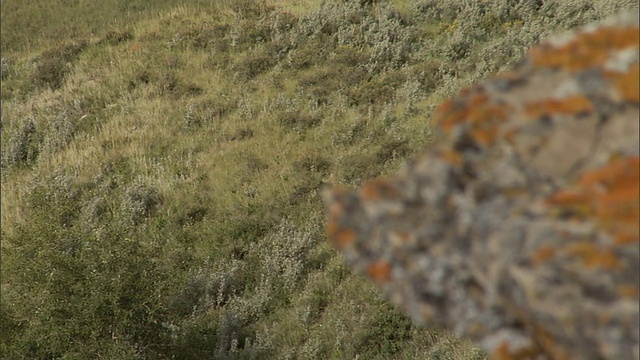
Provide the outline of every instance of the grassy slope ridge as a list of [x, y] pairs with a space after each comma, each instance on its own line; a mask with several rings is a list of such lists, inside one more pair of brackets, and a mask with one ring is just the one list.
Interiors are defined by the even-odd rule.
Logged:
[[2, 1], [2, 285], [0, 314], [2, 358], [347, 358], [483, 358], [481, 351], [443, 331], [415, 328], [363, 280], [352, 275], [326, 243], [318, 189], [324, 182], [354, 186], [365, 179], [395, 171], [403, 160], [415, 154], [434, 140], [428, 114], [443, 97], [516, 61], [528, 46], [552, 33], [603, 18], [621, 8], [637, 6], [634, 1], [547, 1], [542, 7], [535, 2], [501, 1], [480, 3], [463, 1], [201, 1], [188, 5], [171, 2], [113, 1], [96, 2], [76, 1], [74, 12], [57, 2]]

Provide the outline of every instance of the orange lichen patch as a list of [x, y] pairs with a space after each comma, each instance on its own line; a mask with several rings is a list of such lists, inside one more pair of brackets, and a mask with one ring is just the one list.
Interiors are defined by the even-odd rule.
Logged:
[[447, 150], [440, 153], [440, 157], [449, 163], [457, 166], [461, 166], [463, 162], [463, 158], [461, 154], [458, 152], [450, 150]]
[[594, 110], [592, 102], [584, 96], [580, 95], [576, 95], [562, 99], [553, 99], [527, 104], [525, 110], [527, 115], [533, 118], [538, 118], [545, 115], [560, 114], [572, 115], [577, 114], [588, 113]]
[[589, 200], [585, 194], [571, 190], [561, 190], [556, 193], [546, 200], [546, 203], [552, 205], [556, 205], [571, 206], [583, 204]]
[[529, 56], [534, 65], [545, 67], [558, 67], [570, 71], [577, 71], [604, 64], [608, 58], [611, 50], [623, 49], [632, 46], [638, 46], [639, 40], [639, 33], [637, 27], [605, 27], [593, 32], [580, 34], [574, 39], [559, 47], [548, 44], [534, 48], [530, 51]]
[[546, 200], [546, 204], [562, 209], [561, 213], [566, 217], [567, 212], [572, 215], [581, 218], [593, 213], [593, 211], [589, 197], [583, 193], [572, 189], [570, 190], [561, 190], [556, 193]]
[[344, 212], [344, 208], [343, 207], [340, 203], [336, 202], [333, 202], [329, 207], [329, 215], [332, 219], [336, 219], [342, 216]]
[[565, 246], [564, 249], [567, 255], [580, 258], [585, 266], [587, 268], [611, 270], [615, 270], [621, 267], [620, 261], [616, 255], [611, 249], [601, 248], [592, 242], [586, 241], [580, 241], [578, 242], [572, 243]]
[[625, 187], [637, 185], [640, 176], [638, 172], [640, 167], [640, 160], [638, 156], [634, 156], [630, 157], [616, 159], [606, 166], [600, 169], [585, 173], [578, 184], [585, 186], [592, 186], [596, 184], [601, 184], [608, 187], [617, 186], [615, 187], [623, 186]]
[[407, 231], [396, 230], [389, 232], [389, 239], [392, 246], [396, 249], [403, 251], [410, 247], [414, 246], [416, 243], [416, 237], [412, 233]]
[[615, 253], [610, 249], [605, 249], [600, 252], [592, 254], [585, 258], [584, 259], [586, 267], [593, 268], [599, 268], [607, 270], [613, 270], [620, 269], [621, 265], [619, 260]]
[[553, 247], [549, 246], [543, 246], [541, 247], [535, 251], [531, 259], [533, 264], [534, 265], [538, 265], [543, 263], [547, 261], [552, 258], [555, 254], [555, 250]]
[[637, 202], [639, 197], [639, 192], [637, 188], [625, 188], [627, 189], [611, 188], [608, 192], [601, 195], [598, 199], [596, 211], [596, 214], [599, 218], [608, 220], [617, 219], [622, 222], [633, 221], [639, 217]]
[[388, 281], [390, 279], [391, 269], [389, 262], [382, 260], [374, 263], [368, 266], [367, 271], [367, 275], [379, 283], [383, 283]]
[[[449, 116], [453, 118], [457, 115], [459, 117], [457, 108], [459, 107], [453, 99], [449, 99], [438, 106], [435, 111], [434, 117], [442, 116], [441, 117]], [[451, 123], [450, 126], [454, 126]], [[450, 130], [449, 128], [444, 130]], [[440, 124], [443, 128], [442, 124]], [[449, 126], [449, 124], [446, 125]]]
[[468, 121], [472, 123], [485, 123], [491, 121], [505, 121], [507, 118], [507, 106], [499, 104], [491, 104], [477, 109], [477, 112], [474, 108], [470, 111]]
[[620, 297], [627, 298], [637, 298], [640, 296], [640, 292], [637, 284], [625, 284], [617, 287], [617, 293]]
[[637, 225], [634, 227], [630, 227], [623, 229], [619, 228], [617, 232], [614, 236], [614, 243], [618, 245], [627, 245], [634, 244], [638, 243], [639, 234], [638, 230]]
[[326, 230], [327, 235], [330, 239], [336, 236], [340, 230], [337, 219], [332, 218], [328, 223]]
[[411, 233], [406, 231], [394, 231], [393, 234], [394, 238], [398, 240], [401, 243], [409, 243], [412, 238]]
[[543, 325], [533, 323], [532, 326], [534, 330], [535, 335], [535, 339], [538, 343], [538, 346], [542, 348], [546, 358], [561, 360], [568, 359], [572, 359], [567, 352], [567, 350], [560, 346], [554, 338], [549, 332], [549, 331], [543, 328]]
[[329, 221], [326, 230], [327, 236], [334, 245], [335, 246], [341, 249], [354, 242], [356, 238], [356, 232], [350, 229], [340, 226], [340, 220], [345, 212], [343, 206], [338, 203], [333, 203], [329, 208]]
[[516, 351], [512, 351], [508, 343], [503, 341], [495, 350], [492, 355], [491, 358], [495, 360], [526, 360], [531, 359], [531, 360], [540, 358], [542, 354], [543, 355], [537, 347], [531, 346], [523, 349], [519, 349]]
[[640, 162], [637, 156], [625, 158], [620, 158], [601, 168], [584, 173], [574, 189], [562, 190], [547, 199], [547, 204], [573, 210], [575, 214], [580, 214], [584, 217], [594, 217], [599, 225], [610, 232], [617, 244], [638, 243], [640, 236], [639, 224], [640, 212], [639, 206], [640, 196]]
[[619, 244], [637, 242], [639, 238], [639, 222], [640, 212], [639, 208], [640, 194], [640, 162], [637, 156], [616, 160], [601, 169], [585, 174], [578, 183], [593, 195], [593, 205], [595, 216], [604, 227], [610, 230]]
[[368, 181], [363, 184], [360, 190], [360, 196], [365, 200], [370, 201], [374, 201], [386, 198], [388, 199], [397, 198], [400, 196], [400, 192], [398, 190], [390, 180], [381, 178]]
[[484, 146], [488, 146], [493, 144], [496, 138], [497, 132], [496, 128], [477, 127], [470, 130], [470, 134], [472, 138], [475, 142]]
[[507, 105], [503, 104], [493, 104], [488, 102], [488, 96], [485, 94], [476, 94], [467, 97], [463, 103], [460, 99], [448, 101], [441, 105], [436, 112], [435, 119], [445, 132], [450, 132], [456, 125], [466, 124], [470, 125], [469, 133], [476, 142], [482, 145], [491, 145], [495, 140], [497, 132], [497, 124], [506, 120], [509, 110]]
[[456, 125], [467, 122], [473, 109], [484, 107], [489, 97], [485, 94], [477, 94], [472, 96], [471, 96], [463, 102], [459, 99], [454, 99], [447, 101], [441, 105], [439, 107], [436, 111], [436, 118], [443, 120], [437, 121], [445, 131], [449, 131]]
[[355, 242], [356, 238], [356, 234], [354, 230], [346, 228], [341, 228], [336, 225], [333, 222], [329, 224], [328, 231], [328, 236], [334, 246], [339, 249], [343, 249]]
[[502, 343], [494, 352], [491, 357], [496, 360], [509, 360], [514, 359], [513, 354], [510, 353], [508, 344], [506, 343]]
[[635, 62], [627, 73], [610, 73], [606, 75], [613, 81], [614, 85], [624, 100], [634, 103], [640, 103], [640, 64], [636, 63]]
[[327, 237], [337, 246], [339, 245], [342, 246], [347, 245], [343, 242], [348, 242], [343, 233], [343, 229], [340, 227], [339, 222], [343, 214], [344, 210], [342, 206], [338, 203], [332, 203], [329, 208], [329, 221], [326, 228]]

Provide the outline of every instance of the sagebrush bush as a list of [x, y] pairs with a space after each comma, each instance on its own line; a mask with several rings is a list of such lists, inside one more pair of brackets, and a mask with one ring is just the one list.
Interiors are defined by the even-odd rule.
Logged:
[[306, 275], [308, 251], [320, 240], [319, 234], [321, 234], [318, 221], [311, 222], [311, 228], [305, 229], [297, 229], [285, 220], [275, 230], [274, 234], [266, 237], [249, 249], [249, 256], [257, 256], [261, 267], [260, 273], [266, 277], [267, 281], [275, 287], [277, 291], [282, 291], [284, 296], [293, 293], [295, 289], [299, 284], [301, 278]]
[[3, 131], [9, 131], [6, 140], [3, 138], [3, 150], [2, 157], [4, 166], [24, 165], [30, 163], [36, 159], [39, 153], [38, 145], [39, 141], [36, 135], [36, 122], [32, 115], [20, 121], [16, 128], [10, 130], [3, 127]]
[[121, 204], [120, 209], [121, 213], [130, 224], [136, 225], [152, 215], [153, 210], [159, 205], [162, 200], [162, 198], [158, 191], [153, 187], [141, 181], [136, 181], [126, 188], [123, 193], [121, 199]]
[[83, 203], [81, 213], [81, 223], [87, 231], [91, 231], [95, 229], [103, 223], [106, 217], [108, 212], [112, 211], [109, 204], [108, 200], [102, 195], [96, 195]]
[[48, 156], [66, 147], [72, 140], [77, 131], [76, 123], [65, 113], [61, 113], [54, 117], [49, 122], [48, 129], [44, 132], [46, 135], [43, 140], [41, 153], [42, 153]]

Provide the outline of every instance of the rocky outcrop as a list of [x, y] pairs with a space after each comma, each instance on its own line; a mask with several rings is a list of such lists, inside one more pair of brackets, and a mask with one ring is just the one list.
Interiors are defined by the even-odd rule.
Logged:
[[395, 177], [368, 181], [356, 192], [337, 189], [325, 190], [322, 195], [329, 211], [328, 236], [356, 272], [367, 275], [418, 324], [445, 327], [476, 341], [495, 359], [637, 359], [639, 355], [639, 223], [639, 40], [638, 15], [633, 13], [572, 34], [558, 37], [534, 48], [513, 69], [463, 91], [440, 106], [435, 115], [441, 141], [409, 164]]

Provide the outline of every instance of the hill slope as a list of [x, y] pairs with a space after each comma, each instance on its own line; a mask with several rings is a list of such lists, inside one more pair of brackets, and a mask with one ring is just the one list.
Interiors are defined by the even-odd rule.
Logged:
[[48, 1], [2, 2], [2, 238], [1, 357], [58, 358], [355, 358], [483, 358], [482, 352], [443, 331], [416, 328], [365, 281], [351, 274], [326, 242], [318, 190], [325, 182], [353, 188], [367, 178], [395, 171], [403, 160], [421, 150], [433, 140], [429, 117], [434, 106], [461, 86], [506, 67], [534, 43], [552, 33], [599, 19], [636, 2], [592, 1], [548, 2], [501, 1], [470, 5], [466, 1], [440, 2], [422, 0], [410, 4], [400, 1], [199, 2], [191, 6], [162, 2], [101, 2], [109, 11], [80, 0], [74, 13]]

